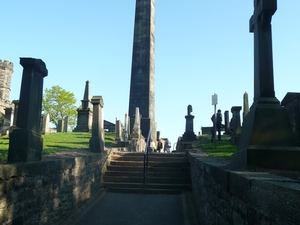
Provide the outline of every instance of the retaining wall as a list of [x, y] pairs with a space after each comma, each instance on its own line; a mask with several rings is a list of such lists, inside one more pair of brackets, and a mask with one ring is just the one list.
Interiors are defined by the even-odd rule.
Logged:
[[49, 224], [53, 225], [58, 224], [86, 200], [95, 194], [100, 190], [100, 184], [106, 163], [109, 158], [109, 151], [101, 154], [94, 154], [89, 156], [31, 163], [11, 164], [4, 164], [0, 166], [0, 224], [26, 225], [37, 224]]
[[299, 180], [295, 180], [265, 172], [234, 171], [229, 169], [226, 165], [219, 163], [202, 153], [195, 151], [189, 151], [189, 157], [191, 164], [191, 175], [194, 195], [197, 207], [198, 219], [202, 225], [223, 225], [230, 224], [249, 225], [253, 224], [268, 225], [296, 225], [300, 224], [300, 215], [299, 211], [300, 207], [300, 187]]

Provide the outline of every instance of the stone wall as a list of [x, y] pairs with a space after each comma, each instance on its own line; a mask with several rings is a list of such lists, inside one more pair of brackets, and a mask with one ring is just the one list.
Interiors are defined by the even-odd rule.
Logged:
[[202, 225], [231, 224], [235, 224], [248, 225], [253, 224], [276, 225], [282, 224], [289, 225], [300, 224], [300, 216], [299, 212], [300, 204], [300, 187], [299, 180], [293, 180], [286, 177], [276, 175], [265, 172], [234, 171], [224, 164], [218, 162], [202, 153], [189, 151], [189, 157], [191, 164], [191, 174], [193, 187], [193, 191], [197, 207], [198, 215], [198, 219]]
[[0, 224], [16, 224], [20, 225], [39, 224], [49, 224], [53, 225], [58, 224], [85, 201], [95, 194], [100, 190], [100, 184], [102, 176], [106, 167], [104, 166], [109, 160], [111, 151], [101, 154], [94, 154], [88, 156], [37, 162], [33, 163], [9, 164], [4, 164], [0, 166]]

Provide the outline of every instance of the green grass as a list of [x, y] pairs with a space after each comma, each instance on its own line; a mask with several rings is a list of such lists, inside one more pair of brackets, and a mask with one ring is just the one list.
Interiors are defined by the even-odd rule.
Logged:
[[[75, 149], [89, 149], [89, 141], [91, 137], [91, 133], [82, 132], [69, 132], [67, 133], [53, 133], [45, 135], [42, 135], [43, 141], [43, 148], [42, 155], [47, 155], [62, 151], [62, 150]], [[0, 162], [6, 162], [8, 153], [9, 141], [9, 136], [2, 136], [0, 139]], [[105, 133], [105, 147], [111, 147], [115, 146], [115, 133]]]
[[230, 144], [229, 136], [223, 135], [222, 134], [222, 139], [221, 141], [217, 141], [215, 146], [215, 143], [211, 143], [211, 136], [209, 135], [202, 135], [198, 137], [198, 141], [195, 142], [195, 147], [200, 148], [202, 152], [204, 152], [208, 154], [209, 156], [214, 157], [218, 157], [229, 160], [232, 154], [237, 151], [237, 146], [233, 145]]

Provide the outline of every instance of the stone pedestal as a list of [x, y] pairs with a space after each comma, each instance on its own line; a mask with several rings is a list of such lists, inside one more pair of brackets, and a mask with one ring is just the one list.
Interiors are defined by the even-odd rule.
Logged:
[[41, 156], [43, 145], [43, 140], [40, 133], [41, 110], [42, 106], [43, 83], [43, 79], [48, 73], [45, 63], [41, 60], [32, 58], [20, 58], [20, 63], [23, 67], [23, 73], [21, 87], [16, 125], [16, 127], [10, 134], [10, 138], [8, 154], [8, 163], [40, 161], [42, 157]]
[[233, 125], [233, 130], [231, 135], [231, 139], [230, 141], [232, 145], [237, 145], [239, 142], [240, 137], [241, 133], [241, 126], [240, 111], [242, 107], [240, 106], [235, 106], [231, 108], [231, 111], [233, 115], [232, 121]]
[[100, 153], [104, 151], [105, 142], [104, 141], [104, 131], [102, 127], [103, 116], [102, 113], [102, 109], [104, 105], [103, 101], [102, 96], [93, 96], [91, 100], [91, 102], [93, 105], [93, 117], [92, 132], [92, 136], [89, 142], [89, 147], [91, 152]]
[[296, 148], [297, 144], [286, 110], [281, 106], [276, 98], [262, 98], [253, 104], [249, 112], [245, 118], [237, 152], [232, 157], [232, 163], [237, 166], [245, 168], [246, 167], [259, 167], [271, 169], [286, 170], [300, 170], [300, 148]]

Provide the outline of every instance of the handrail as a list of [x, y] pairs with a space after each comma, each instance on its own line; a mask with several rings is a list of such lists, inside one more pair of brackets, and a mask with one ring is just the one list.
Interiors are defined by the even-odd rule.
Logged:
[[144, 164], [143, 179], [143, 186], [145, 189], [146, 181], [146, 172], [148, 165], [148, 150], [149, 142], [151, 133], [151, 129], [150, 127], [147, 140], [146, 145], [144, 152]]

